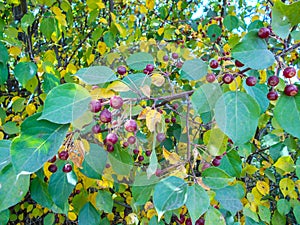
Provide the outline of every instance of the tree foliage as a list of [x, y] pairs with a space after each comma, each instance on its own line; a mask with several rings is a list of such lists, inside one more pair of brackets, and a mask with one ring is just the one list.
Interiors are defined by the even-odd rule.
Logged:
[[300, 224], [300, 162], [299, 153], [300, 123], [299, 64], [300, 30], [299, 23], [300, 1], [258, 1], [255, 5], [248, 1], [210, 1], [206, 4], [197, 0], [154, 1], [108, 0], [69, 1], [37, 0], [10, 0], [0, 5], [0, 224], [27, 224], [32, 223], [55, 224], [205, 224], [217, 225], [258, 224]]

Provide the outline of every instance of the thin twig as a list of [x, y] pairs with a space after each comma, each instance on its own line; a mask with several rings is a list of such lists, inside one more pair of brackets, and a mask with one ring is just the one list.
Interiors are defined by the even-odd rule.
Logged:
[[292, 51], [300, 47], [300, 42], [298, 43], [297, 43], [290, 47], [286, 49], [285, 49], [281, 52], [275, 55], [275, 57], [281, 56], [280, 57], [287, 54], [287, 53]]
[[186, 94], [187, 104], [186, 120], [187, 138], [187, 159], [190, 163], [191, 152], [190, 151], [190, 139], [189, 124], [189, 119], [190, 105], [189, 96], [190, 95]]

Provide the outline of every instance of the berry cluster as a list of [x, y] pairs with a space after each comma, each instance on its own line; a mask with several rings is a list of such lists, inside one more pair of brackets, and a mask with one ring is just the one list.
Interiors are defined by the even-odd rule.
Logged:
[[[58, 168], [56, 164], [55, 163], [57, 160], [57, 156], [55, 155], [54, 157], [47, 161], [51, 163], [48, 167], [48, 169], [51, 173], [55, 173], [56, 172]], [[58, 158], [61, 160], [68, 160], [69, 156], [69, 153], [66, 151], [64, 150], [58, 153]], [[72, 165], [68, 163], [66, 163], [62, 169], [63, 172], [68, 173], [72, 171]]]

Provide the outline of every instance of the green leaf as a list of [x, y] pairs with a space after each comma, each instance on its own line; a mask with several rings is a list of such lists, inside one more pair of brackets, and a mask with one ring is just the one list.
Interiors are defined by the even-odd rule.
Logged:
[[260, 70], [265, 69], [272, 65], [275, 61], [275, 59], [274, 54], [270, 51], [268, 49], [266, 42], [262, 39], [258, 37], [257, 32], [256, 30], [248, 32], [241, 42], [235, 46], [232, 50], [232, 57], [238, 60], [243, 63], [246, 67], [249, 67], [256, 70]]
[[0, 42], [0, 65], [2, 64], [6, 66], [6, 64], [9, 58], [8, 52], [6, 46]]
[[137, 73], [135, 74], [130, 74], [125, 77], [122, 81], [124, 83], [130, 88], [130, 91], [126, 92], [121, 92], [120, 95], [124, 98], [137, 98], [143, 96], [145, 96], [141, 89], [145, 86], [151, 87], [151, 78], [143, 73]]
[[249, 208], [249, 206], [246, 206], [245, 208], [244, 206], [243, 213], [246, 217], [247, 219], [247, 217], [256, 222], [260, 222], [259, 221], [258, 215]]
[[96, 197], [96, 206], [98, 210], [104, 210], [104, 212], [109, 213], [111, 213], [113, 208], [113, 203], [112, 194], [109, 192], [103, 190], [99, 190]]
[[100, 215], [93, 205], [89, 202], [87, 203], [86, 203], [79, 213], [78, 218], [78, 225], [92, 225], [103, 224], [101, 223], [100, 222]]
[[10, 134], [15, 134], [19, 133], [19, 127], [18, 127], [16, 122], [9, 121], [3, 125], [3, 129], [5, 133]]
[[234, 29], [239, 27], [239, 19], [235, 16], [231, 15], [227, 15], [224, 19], [224, 21], [223, 22], [225, 27], [230, 31], [232, 31]]
[[265, 112], [269, 105], [269, 101], [267, 97], [267, 95], [269, 91], [267, 85], [263, 84], [257, 84], [254, 86], [248, 86], [244, 79], [243, 86], [247, 93], [251, 96], [256, 100], [260, 107], [261, 113]]
[[259, 116], [260, 116], [260, 109], [258, 103], [249, 95], [245, 93], [241, 92], [227, 92], [217, 101], [215, 109], [215, 116], [217, 124], [222, 131], [232, 139], [235, 144], [243, 144], [250, 140], [254, 135], [257, 128]]
[[113, 33], [109, 31], [108, 31], [104, 33], [103, 38], [104, 41], [107, 46], [107, 47], [112, 48], [114, 46], [115, 42], [115, 38]]
[[205, 217], [205, 225], [226, 225], [225, 219], [224, 218], [221, 212], [218, 210], [212, 207], [210, 207], [206, 213], [204, 219]]
[[82, 169], [79, 170], [88, 177], [90, 178], [97, 179], [101, 179], [103, 171], [105, 167], [107, 159], [107, 151], [106, 151], [100, 146], [96, 144], [91, 143], [89, 152], [86, 153], [82, 165]]
[[204, 184], [208, 186], [213, 189], [218, 189], [223, 188], [229, 185], [229, 182], [231, 182], [235, 180], [235, 178], [231, 177], [224, 171], [219, 168], [213, 167], [211, 167], [206, 169], [202, 172], [202, 176]]
[[300, 2], [296, 2], [292, 4], [288, 5], [287, 5], [280, 1], [276, 1], [273, 7], [272, 8], [272, 26], [274, 33], [284, 39], [288, 37], [290, 27], [300, 24], [300, 20], [298, 14], [300, 10]]
[[122, 150], [122, 149], [119, 144], [118, 144], [114, 146], [114, 150], [112, 153], [108, 154], [108, 158], [111, 164], [113, 170], [119, 175], [129, 175], [130, 172], [133, 167], [134, 162], [132, 156], [126, 151]]
[[55, 155], [63, 142], [67, 132], [69, 125], [63, 125], [55, 124], [45, 120], [37, 120], [41, 113], [37, 113], [29, 117], [22, 123], [21, 128], [21, 136], [14, 139], [11, 145], [11, 157], [12, 163], [17, 173], [24, 171], [29, 173], [33, 173], [43, 166], [44, 163]]
[[8, 78], [8, 73], [7, 64], [4, 64], [0, 62], [0, 85], [4, 84]]
[[233, 150], [230, 150], [222, 159], [221, 164], [218, 168], [222, 169], [228, 174], [233, 177], [239, 177], [241, 176], [242, 168], [242, 162], [239, 155], [237, 151]]
[[186, 201], [187, 197], [187, 183], [183, 180], [180, 178], [172, 176], [170, 176], [160, 181], [154, 188], [153, 201], [155, 208], [158, 214], [158, 218], [160, 219], [165, 212], [176, 209], [184, 205]]
[[199, 115], [206, 112], [212, 112], [214, 109], [216, 103], [219, 98], [222, 94], [222, 91], [219, 84], [204, 84], [195, 90], [191, 97], [191, 101], [192, 105], [195, 110]]
[[7, 209], [5, 210], [0, 212], [0, 225], [6, 225], [8, 223], [9, 219], [10, 213], [9, 209]]
[[132, 184], [132, 196], [134, 200], [136, 205], [144, 205], [150, 198], [152, 192], [154, 188], [154, 185], [158, 182], [158, 178], [156, 176], [152, 176], [148, 179], [147, 175], [146, 174], [142, 174], [138, 176], [136, 176], [133, 186]]
[[300, 224], [300, 205], [296, 205], [295, 207], [294, 205], [293, 213], [298, 224]]
[[50, 40], [53, 33], [56, 33], [56, 37], [59, 37], [60, 33], [59, 27], [58, 26], [58, 22], [55, 18], [54, 15], [52, 18], [52, 16], [50, 17], [44, 17], [42, 18], [40, 26], [40, 30], [44, 36], [45, 36], [47, 40]]
[[102, 84], [107, 82], [114, 81], [118, 79], [114, 71], [108, 67], [106, 66], [90, 66], [92, 67], [84, 68], [80, 69], [75, 75], [76, 76], [81, 80], [86, 83], [91, 85]]
[[45, 73], [43, 76], [43, 80], [42, 87], [45, 93], [51, 92], [49, 91], [60, 84], [60, 80], [54, 75], [53, 74]]
[[49, 92], [45, 101], [44, 107], [42, 115], [39, 119], [45, 119], [55, 123], [64, 124], [70, 123], [78, 118], [82, 115], [88, 110], [88, 106], [91, 100], [90, 93], [84, 88], [77, 84], [69, 83], [65, 83], [67, 84], [60, 85], [54, 88]]
[[211, 26], [210, 24], [207, 30], [207, 34], [210, 39], [211, 43], [212, 42], [216, 41], [218, 37], [222, 34], [222, 29], [216, 24], [212, 24]]
[[289, 201], [286, 199], [279, 199], [277, 202], [277, 209], [280, 214], [284, 216], [288, 214], [290, 211], [291, 207]]
[[188, 186], [187, 195], [186, 205], [190, 216], [194, 225], [195, 221], [208, 210], [210, 203], [209, 197], [206, 191], [199, 185], [195, 184], [196, 185]]
[[298, 178], [299, 180], [300, 178], [300, 158], [299, 156], [296, 162], [296, 175]]
[[52, 225], [55, 224], [55, 214], [53, 213], [49, 213], [44, 217], [43, 221], [43, 225], [44, 224]]
[[5, 167], [11, 162], [10, 155], [10, 149], [11, 141], [9, 140], [0, 140], [0, 171]]
[[296, 41], [299, 41], [300, 39], [300, 31], [294, 30], [296, 31], [292, 31], [291, 34], [292, 38]]
[[271, 218], [271, 214], [270, 209], [262, 205], [259, 205], [258, 207], [259, 211], [258, 213], [261, 220], [265, 222], [270, 223]]
[[276, 209], [272, 217], [271, 224], [274, 225], [279, 225], [286, 224], [286, 217], [281, 215], [280, 214]]
[[298, 138], [300, 138], [300, 130], [298, 125], [300, 122], [300, 94], [297, 95], [293, 97], [284, 95], [281, 95], [278, 101], [274, 110], [274, 117], [281, 127], [288, 133]]
[[185, 61], [180, 72], [180, 76], [182, 79], [193, 80], [198, 80], [203, 77], [206, 76], [208, 69], [208, 67], [206, 63], [200, 59], [192, 59], [194, 60], [189, 60]]
[[47, 183], [44, 182], [40, 177], [36, 177], [31, 181], [30, 188], [30, 194], [32, 199], [42, 206], [52, 210], [53, 212], [58, 213], [63, 213], [63, 211], [56, 206], [52, 200], [51, 196], [50, 196]]
[[0, 171], [0, 184], [1, 188], [0, 197], [0, 212], [12, 206], [21, 201], [28, 191], [29, 187], [30, 176], [28, 175], [23, 175], [17, 176], [16, 172], [11, 164], [10, 164]]
[[12, 105], [12, 110], [13, 108], [14, 112], [22, 112], [24, 110], [25, 106], [25, 100], [27, 99], [23, 98], [18, 98], [18, 99], [14, 101]]
[[207, 145], [208, 152], [213, 156], [217, 156], [221, 155], [226, 151], [228, 140], [227, 136], [218, 128], [212, 128], [204, 133], [203, 137], [203, 141], [205, 145]]
[[69, 206], [68, 199], [74, 188], [77, 182], [77, 177], [73, 170], [71, 172], [67, 173], [63, 172], [63, 166], [65, 165], [65, 161], [58, 161], [56, 164], [58, 168], [56, 172], [51, 175], [50, 178], [48, 186], [48, 190], [51, 197], [53, 201], [63, 212], [65, 214], [69, 211]]
[[[149, 165], [146, 171], [147, 171], [147, 176], [149, 177], [155, 174], [157, 170], [158, 166], [158, 161], [155, 148], [153, 148], [151, 153], [149, 161]], [[152, 143], [153, 145], [151, 146], [155, 146], [156, 142], [156, 139], [153, 139], [153, 143]]]
[[35, 19], [34, 15], [30, 12], [27, 13], [22, 17], [21, 22], [21, 26], [23, 30], [23, 31], [27, 33], [27, 28], [32, 25]]
[[129, 57], [126, 61], [126, 62], [130, 69], [141, 71], [142, 70], [148, 65], [146, 64], [150, 64], [154, 65], [154, 60], [151, 54], [143, 52], [138, 52], [140, 53], [135, 53], [129, 56]]
[[22, 86], [25, 86], [28, 81], [32, 78], [34, 77], [37, 72], [37, 66], [32, 62], [20, 62], [15, 66], [14, 71], [14, 75], [19, 82], [20, 84], [21, 82]]
[[241, 202], [241, 200], [244, 196], [244, 187], [239, 184], [237, 184], [233, 186], [228, 186], [224, 188], [216, 190], [216, 195], [215, 199], [220, 203], [223, 208], [231, 212], [232, 215], [234, 215], [239, 211], [243, 209], [243, 205]]

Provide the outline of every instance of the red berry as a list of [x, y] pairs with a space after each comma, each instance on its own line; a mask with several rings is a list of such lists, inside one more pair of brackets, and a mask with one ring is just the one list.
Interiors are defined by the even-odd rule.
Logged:
[[179, 68], [181, 68], [183, 65], [184, 64], [180, 61], [176, 63], [176, 67]]
[[174, 117], [172, 117], [171, 120], [172, 123], [176, 123], [176, 118]]
[[222, 79], [224, 83], [229, 84], [234, 80], [234, 76], [231, 74], [228, 73], [224, 75]]
[[162, 170], [158, 168], [155, 173], [156, 176], [160, 176], [162, 174]]
[[174, 59], [178, 59], [179, 55], [176, 53], [172, 53], [172, 58]]
[[200, 218], [196, 221], [195, 225], [204, 225], [205, 223], [205, 222], [204, 218]]
[[95, 134], [97, 134], [101, 132], [101, 128], [99, 124], [97, 124], [92, 127], [92, 132]]
[[150, 64], [147, 64], [145, 69], [150, 73], [153, 72], [154, 68], [154, 65]]
[[296, 75], [296, 71], [295, 68], [291, 67], [288, 67], [284, 69], [283, 72], [283, 76], [287, 78], [291, 78], [295, 76]]
[[169, 59], [168, 55], [164, 55], [163, 58], [163, 60], [167, 62]]
[[208, 168], [211, 167], [210, 163], [205, 162], [203, 166], [202, 167], [202, 171], [203, 171]]
[[216, 78], [214, 74], [212, 73], [210, 73], [206, 75], [206, 80], [210, 83], [214, 82]]
[[218, 61], [213, 59], [213, 60], [210, 61], [210, 66], [212, 69], [216, 69], [219, 65]]
[[111, 122], [112, 118], [112, 113], [107, 109], [103, 109], [105, 110], [101, 111], [100, 116], [100, 121], [104, 123], [108, 123]]
[[124, 148], [126, 148], [130, 145], [129, 144], [128, 142], [124, 142], [123, 145]]
[[127, 120], [124, 125], [126, 131], [131, 132], [135, 132], [137, 129], [137, 124], [135, 120], [129, 119], [131, 120]]
[[161, 142], [165, 140], [166, 138], [165, 134], [163, 133], [158, 133], [156, 136], [156, 140], [159, 142]]
[[140, 162], [144, 160], [144, 158], [141, 154], [139, 157], [138, 155], [138, 161], [140, 161]]
[[113, 152], [114, 150], [114, 146], [110, 144], [108, 144], [106, 148], [107, 151], [109, 152]]
[[130, 136], [130, 138], [129, 136], [127, 140], [129, 144], [134, 144], [136, 142], [136, 138], [134, 136]]
[[165, 121], [165, 123], [170, 123], [170, 119], [168, 118], [166, 118]]
[[114, 96], [110, 98], [110, 106], [115, 109], [120, 109], [122, 107], [123, 103], [123, 99], [119, 96]]
[[174, 103], [172, 107], [173, 107], [174, 110], [177, 110], [179, 108], [179, 104], [178, 103]]
[[48, 166], [48, 170], [53, 173], [55, 173], [57, 170], [57, 166], [55, 164], [51, 164]]
[[263, 27], [259, 29], [258, 34], [259, 37], [264, 39], [269, 37], [270, 33], [270, 29], [265, 27]]
[[49, 160], [48, 161], [48, 162], [53, 163], [56, 161], [56, 155], [55, 155]]
[[291, 85], [287, 85], [284, 90], [284, 93], [288, 96], [295, 96], [298, 92], [298, 87], [296, 85], [290, 84]]
[[100, 111], [101, 109], [101, 102], [98, 100], [92, 100], [90, 103], [89, 107], [91, 112], [96, 113]]
[[69, 156], [68, 152], [66, 151], [61, 151], [58, 155], [61, 160], [67, 160]]
[[276, 76], [272, 76], [268, 78], [268, 85], [273, 86], [273, 87], [277, 85], [279, 82], [279, 78]]
[[118, 140], [118, 138], [117, 134], [113, 133], [109, 133], [106, 137], [106, 143], [112, 145], [116, 144]]
[[213, 162], [212, 160], [212, 165], [217, 167], [218, 166], [220, 165], [221, 161], [220, 159], [214, 158]]
[[214, 157], [217, 159], [222, 159], [223, 155], [221, 155], [219, 156]]
[[257, 81], [256, 77], [252, 76], [248, 77], [246, 80], [246, 84], [249, 86], [255, 86], [255, 85]]
[[238, 60], [235, 60], [235, 66], [238, 67], [243, 67], [245, 65]]
[[275, 91], [271, 91], [267, 94], [267, 98], [272, 101], [279, 99], [278, 98], [278, 93]]
[[180, 224], [184, 224], [185, 220], [185, 216], [182, 214], [180, 214], [180, 218], [179, 220], [177, 216], [176, 219], [176, 221]]
[[133, 153], [137, 155], [138, 153], [139, 155], [139, 150], [137, 149], [135, 149], [134, 148]]
[[145, 74], [149, 74], [150, 72], [146, 69], [144, 69], [143, 72]]
[[151, 151], [150, 150], [146, 150], [145, 154], [147, 154], [145, 155], [149, 157], [151, 155]]
[[192, 223], [191, 218], [187, 218], [185, 222], [185, 225], [192, 225]]
[[122, 66], [120, 66], [117, 68], [117, 72], [121, 75], [124, 75], [125, 74], [127, 70], [126, 71], [126, 67]]
[[68, 173], [72, 171], [72, 165], [70, 164], [65, 164], [63, 168], [63, 172]]

